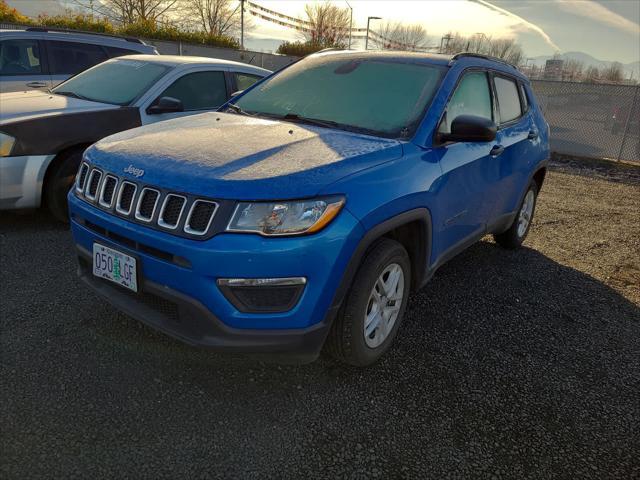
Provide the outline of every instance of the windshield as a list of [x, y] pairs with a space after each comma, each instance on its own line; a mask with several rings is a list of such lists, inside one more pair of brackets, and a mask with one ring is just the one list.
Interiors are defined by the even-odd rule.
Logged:
[[128, 105], [143, 93], [162, 76], [169, 71], [170, 67], [155, 63], [133, 60], [119, 59], [102, 63], [73, 77], [52, 90], [53, 93], [94, 101], [118, 105]]
[[419, 63], [411, 63], [393, 58], [375, 57], [358, 57], [348, 54], [334, 54], [310, 57], [291, 66], [242, 96], [235, 104], [247, 114], [263, 115], [295, 121], [314, 120], [333, 124], [333, 128], [343, 128], [388, 137], [408, 137], [420, 121], [440, 82], [444, 69], [438, 66]]

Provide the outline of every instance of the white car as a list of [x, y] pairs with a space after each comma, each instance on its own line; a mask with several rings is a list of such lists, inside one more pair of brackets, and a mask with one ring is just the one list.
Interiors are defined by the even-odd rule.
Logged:
[[78, 167], [84, 150], [90, 145], [107, 136], [125, 130], [155, 122], [214, 110], [229, 100], [233, 93], [247, 88], [272, 72], [246, 64], [209, 58], [177, 56], [133, 55], [109, 60], [86, 70], [49, 91], [16, 92], [0, 94], [0, 210], [39, 207], [42, 199], [59, 220], [67, 221], [66, 196]]

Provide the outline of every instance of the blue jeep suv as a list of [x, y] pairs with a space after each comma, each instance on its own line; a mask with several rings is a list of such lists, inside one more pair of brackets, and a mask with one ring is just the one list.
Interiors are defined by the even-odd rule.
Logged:
[[123, 312], [187, 343], [221, 350], [290, 355], [302, 360], [314, 360], [323, 349], [344, 362], [361, 366], [373, 363], [389, 348], [401, 324], [410, 292], [421, 288], [444, 262], [489, 233], [505, 248], [520, 247], [530, 228], [537, 196], [544, 181], [549, 150], [549, 130], [526, 78], [509, 64], [472, 54], [449, 56], [403, 53], [327, 51], [312, 55], [264, 79], [231, 100], [218, 111], [137, 128], [105, 138], [87, 150], [69, 198], [71, 223], [79, 260], [79, 274], [84, 282]]

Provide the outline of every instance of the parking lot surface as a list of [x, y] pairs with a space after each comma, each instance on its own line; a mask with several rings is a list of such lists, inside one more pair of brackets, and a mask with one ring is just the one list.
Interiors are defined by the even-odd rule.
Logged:
[[225, 356], [185, 346], [120, 314], [84, 288], [76, 278], [74, 250], [69, 232], [44, 214], [0, 214], [0, 279], [2, 416], [0, 430], [0, 478], [338, 478], [640, 478], [640, 184], [555, 170], [548, 174], [526, 248], [514, 252], [500, 249], [488, 237], [443, 267], [423, 290], [413, 296], [394, 347], [379, 364], [363, 370], [343, 366], [325, 358], [306, 366], [276, 364], [252, 358]]

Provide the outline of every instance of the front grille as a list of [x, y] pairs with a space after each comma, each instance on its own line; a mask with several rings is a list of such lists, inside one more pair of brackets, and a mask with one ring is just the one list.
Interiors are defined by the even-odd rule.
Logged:
[[106, 175], [102, 186], [101, 193], [99, 200], [100, 205], [107, 208], [110, 208], [113, 202], [114, 195], [118, 181], [118, 179], [111, 175]]
[[76, 185], [76, 191], [80, 192], [84, 191], [85, 186], [85, 182], [87, 178], [87, 174], [89, 170], [89, 165], [85, 162], [84, 164], [83, 162], [78, 173], [78, 177]]
[[150, 222], [152, 220], [160, 194], [159, 191], [147, 187], [143, 188], [139, 197], [138, 203], [135, 215], [136, 219], [146, 222]]
[[96, 197], [101, 178], [102, 178], [102, 172], [99, 170], [94, 168], [89, 175], [87, 188], [85, 195], [89, 200], [94, 201]]
[[161, 190], [150, 185], [146, 185], [111, 172], [104, 172], [84, 160], [78, 172], [75, 186], [77, 196], [86, 199], [102, 209], [113, 212], [132, 221], [144, 224], [152, 228], [165, 231], [170, 230], [176, 235], [193, 238], [205, 239], [213, 236], [212, 225], [220, 204], [215, 201], [175, 192]]
[[163, 227], [171, 229], [175, 229], [178, 224], [186, 203], [186, 198], [183, 196], [172, 194], [168, 194], [165, 198], [158, 220], [158, 224]]
[[200, 200], [196, 200], [192, 205], [184, 227], [185, 232], [197, 235], [203, 235], [208, 229], [217, 208], [217, 203], [209, 201]]
[[118, 196], [116, 207], [116, 211], [124, 215], [128, 215], [131, 213], [133, 202], [134, 197], [137, 189], [136, 185], [128, 181], [124, 181], [121, 186]]

